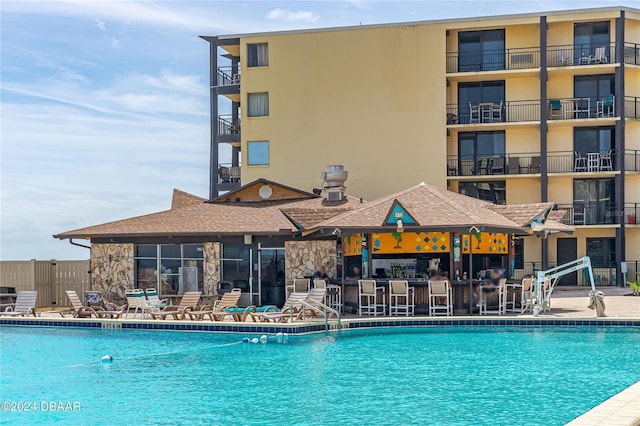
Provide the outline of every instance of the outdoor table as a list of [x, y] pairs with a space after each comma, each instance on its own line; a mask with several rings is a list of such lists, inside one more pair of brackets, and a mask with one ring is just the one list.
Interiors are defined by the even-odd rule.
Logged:
[[486, 123], [493, 122], [493, 115], [494, 103], [490, 102], [484, 102], [478, 104], [479, 113], [480, 117], [480, 122]]
[[587, 153], [587, 170], [590, 172], [599, 171], [600, 169], [600, 153]]

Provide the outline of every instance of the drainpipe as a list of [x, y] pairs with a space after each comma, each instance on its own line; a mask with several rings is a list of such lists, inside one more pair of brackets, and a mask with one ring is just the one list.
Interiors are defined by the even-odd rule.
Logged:
[[72, 245], [89, 249], [91, 248], [90, 246], [74, 242], [72, 238], [70, 240], [69, 238], [69, 243]]

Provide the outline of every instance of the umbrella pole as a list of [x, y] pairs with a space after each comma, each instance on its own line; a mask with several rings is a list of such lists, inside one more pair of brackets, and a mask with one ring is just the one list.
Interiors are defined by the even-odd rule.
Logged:
[[469, 287], [470, 291], [469, 302], [469, 315], [473, 315], [473, 285], [472, 278], [473, 274], [472, 257], [472, 244], [470, 244], [469, 251]]

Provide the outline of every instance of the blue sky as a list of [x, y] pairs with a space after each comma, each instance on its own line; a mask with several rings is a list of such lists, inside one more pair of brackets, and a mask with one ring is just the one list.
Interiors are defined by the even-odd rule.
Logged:
[[208, 46], [198, 35], [209, 35], [448, 18], [620, 5], [638, 7], [637, 1], [513, 1], [327, 1], [323, 2], [215, 1], [1, 1], [0, 6], [0, 61], [1, 65], [0, 102], [0, 259], [56, 258], [61, 259], [88, 258], [88, 251], [51, 238], [53, 233], [169, 208], [172, 187], [203, 196], [208, 194], [209, 119], [208, 114]]

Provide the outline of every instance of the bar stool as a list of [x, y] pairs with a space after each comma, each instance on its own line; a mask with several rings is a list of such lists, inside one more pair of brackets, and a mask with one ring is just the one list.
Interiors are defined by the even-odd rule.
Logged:
[[[359, 292], [359, 317], [364, 314], [376, 316], [379, 315], [384, 315], [386, 310], [385, 293], [385, 287], [381, 286], [377, 286], [375, 280], [358, 280]], [[381, 299], [378, 298], [378, 292], [381, 291], [382, 295]]]
[[308, 293], [310, 289], [310, 279], [302, 278], [294, 278], [292, 284], [286, 286], [286, 297], [288, 298], [291, 293], [296, 292]]
[[[452, 290], [450, 284], [447, 280], [441, 280], [435, 281], [428, 281], [429, 311], [429, 315], [432, 316], [438, 315], [438, 311], [444, 311], [444, 315], [449, 316], [453, 316], [453, 305]], [[443, 299], [445, 303], [440, 303]]]
[[414, 315], [415, 299], [414, 288], [409, 286], [408, 281], [404, 280], [389, 280], [389, 316], [398, 315], [403, 312], [405, 316]]
[[[493, 314], [503, 315], [506, 311], [506, 282], [507, 280], [503, 278], [499, 282], [498, 287], [492, 287], [480, 286], [479, 291], [479, 295], [480, 315]], [[485, 288], [489, 289], [493, 289], [497, 290], [498, 298], [498, 309], [494, 311], [495, 310], [488, 310], [487, 297], [483, 291]]]

